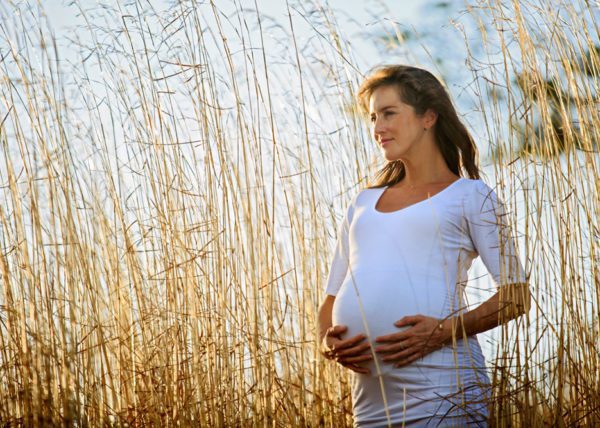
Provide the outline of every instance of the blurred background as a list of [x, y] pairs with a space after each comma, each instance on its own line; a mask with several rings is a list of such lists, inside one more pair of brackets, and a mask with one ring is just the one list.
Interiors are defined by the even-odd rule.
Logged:
[[[592, 426], [600, 423], [600, 274], [598, 76], [600, 72], [599, 7], [588, 1], [445, 2], [241, 0], [173, 1], [5, 1], [0, 3], [0, 420], [5, 425], [65, 425], [352, 426], [348, 372], [320, 357], [316, 341], [316, 319], [340, 221], [351, 197], [369, 184], [384, 161], [356, 104], [356, 89], [371, 68], [384, 63], [407, 63], [428, 69], [443, 81], [479, 148], [483, 178], [507, 204], [520, 255], [533, 291], [530, 315], [479, 335], [493, 385], [491, 426]], [[478, 260], [469, 274], [468, 301], [473, 308], [496, 292], [493, 280]]]

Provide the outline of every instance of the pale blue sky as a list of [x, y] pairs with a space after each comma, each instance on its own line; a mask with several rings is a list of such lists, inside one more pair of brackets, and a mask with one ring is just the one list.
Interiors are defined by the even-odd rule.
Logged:
[[[372, 1], [356, 0], [330, 0], [326, 3], [333, 10], [335, 19], [346, 39], [357, 53], [368, 62], [373, 54], [373, 43], [364, 37], [364, 32], [373, 33], [376, 29], [386, 27], [390, 30], [392, 21], [396, 22], [402, 27], [421, 27], [425, 2], [411, 2], [388, 0], [376, 0]], [[49, 19], [50, 24], [58, 37], [66, 34], [66, 29], [75, 25], [84, 25], [83, 20], [78, 16], [78, 8], [74, 5], [72, 0], [50, 0], [42, 4]], [[262, 14], [273, 18], [285, 25], [288, 21], [286, 0], [257, 0], [256, 3]], [[309, 27], [299, 19], [294, 23], [298, 38], [307, 37], [311, 32]], [[113, 0], [107, 1], [78, 0], [78, 2], [84, 9], [97, 7], [103, 3], [113, 5], [117, 3]], [[220, 10], [227, 14], [234, 10], [233, 2], [229, 0], [218, 0], [216, 4]], [[175, 3], [171, 0], [149, 0], [148, 3], [158, 10], [168, 9], [168, 5]], [[255, 9], [255, 0], [241, 0], [239, 2], [243, 8]], [[290, 8], [299, 2], [290, 0]], [[123, 7], [132, 2], [122, 2]], [[456, 6], [464, 3], [455, 1]]]

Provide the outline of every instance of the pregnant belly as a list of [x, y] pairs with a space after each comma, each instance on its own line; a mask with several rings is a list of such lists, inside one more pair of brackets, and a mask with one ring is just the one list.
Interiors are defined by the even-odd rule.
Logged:
[[[409, 326], [399, 328], [394, 326], [395, 322], [408, 315], [422, 314], [428, 316], [441, 317], [444, 309], [444, 304], [446, 295], [445, 286], [431, 287], [421, 283], [416, 284], [412, 283], [409, 277], [399, 269], [391, 270], [365, 270], [353, 270], [352, 275], [348, 274], [335, 298], [332, 314], [333, 325], [346, 325], [347, 330], [341, 338], [346, 339], [362, 333], [374, 344], [376, 337], [406, 330]], [[364, 366], [369, 366], [374, 374], [373, 363], [368, 363]]]

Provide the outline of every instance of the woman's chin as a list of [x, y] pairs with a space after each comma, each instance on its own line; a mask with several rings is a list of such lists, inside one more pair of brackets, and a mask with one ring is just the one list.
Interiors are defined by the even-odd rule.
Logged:
[[384, 155], [385, 159], [389, 162], [397, 161], [400, 160], [401, 156], [398, 154], [397, 153], [393, 153], [385, 152]]
[[398, 147], [392, 148], [391, 147], [383, 150], [383, 155], [385, 159], [389, 162], [398, 161], [402, 161], [408, 158], [409, 148], [404, 147], [396, 148]]

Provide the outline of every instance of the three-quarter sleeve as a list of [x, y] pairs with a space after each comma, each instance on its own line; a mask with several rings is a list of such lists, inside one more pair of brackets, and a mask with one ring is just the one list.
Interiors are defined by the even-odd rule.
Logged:
[[325, 293], [329, 295], [335, 296], [346, 276], [349, 264], [349, 230], [353, 215], [355, 198], [354, 197], [346, 210], [338, 230], [337, 240], [331, 260], [329, 271], [325, 286]]
[[494, 190], [481, 180], [475, 180], [473, 192], [469, 194], [466, 204], [467, 210], [467, 222], [469, 233], [474, 249], [481, 258], [488, 271], [492, 276], [497, 287], [509, 284], [527, 282], [526, 274], [518, 256], [508, 221], [506, 208], [503, 201], [499, 199]]

